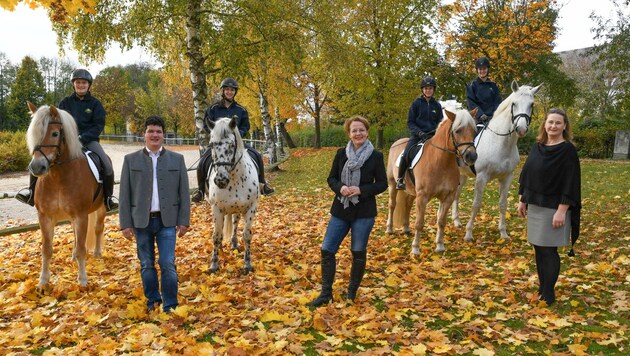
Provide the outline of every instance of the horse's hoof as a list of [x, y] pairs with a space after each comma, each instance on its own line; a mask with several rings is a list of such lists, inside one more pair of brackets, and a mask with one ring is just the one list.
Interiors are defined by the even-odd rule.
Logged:
[[455, 228], [461, 228], [463, 226], [461, 222], [459, 221], [454, 221], [454, 223], [453, 223]]
[[404, 235], [409, 236], [413, 235], [412, 234], [410, 230], [406, 231], [404, 231]]
[[442, 246], [438, 246], [435, 251], [438, 253], [442, 253], [445, 252], [445, 248]]
[[393, 229], [387, 229], [386, 232], [386, 234], [393, 234], [394, 233]]
[[216, 273], [219, 269], [219, 267], [210, 267], [209, 272], [212, 273]]
[[411, 254], [414, 255], [420, 255], [420, 250], [417, 248], [413, 248]]
[[247, 275], [251, 272], [254, 272], [254, 268], [252, 267], [245, 267], [242, 269], [242, 273], [243, 275]]

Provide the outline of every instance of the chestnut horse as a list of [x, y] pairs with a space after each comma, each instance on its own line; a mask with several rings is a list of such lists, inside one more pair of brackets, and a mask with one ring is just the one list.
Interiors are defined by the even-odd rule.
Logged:
[[415, 235], [412, 245], [412, 254], [418, 255], [420, 238], [424, 225], [426, 206], [431, 198], [436, 197], [440, 200], [437, 216], [438, 230], [436, 237], [436, 252], [444, 252], [443, 236], [448, 211], [455, 197], [459, 183], [458, 159], [468, 165], [473, 165], [477, 157], [473, 141], [476, 131], [474, 115], [465, 110], [460, 110], [455, 114], [446, 110], [446, 116], [439, 125], [434, 136], [424, 144], [422, 157], [413, 169], [415, 180], [415, 186], [412, 182], [410, 175], [406, 172], [406, 193], [396, 190], [396, 181], [398, 170], [396, 166], [396, 160], [404, 149], [408, 138], [400, 139], [393, 144], [389, 152], [387, 173], [389, 188], [389, 211], [387, 223], [387, 233], [393, 233], [394, 222], [401, 222], [405, 232], [409, 232], [409, 216], [413, 201], [412, 196], [416, 197], [416, 209]]
[[103, 201], [103, 190], [90, 170], [88, 162], [83, 153], [75, 120], [69, 113], [53, 106], [43, 106], [38, 109], [30, 101], [28, 104], [32, 117], [26, 136], [27, 143], [32, 159], [28, 168], [31, 173], [39, 178], [35, 187], [35, 202], [42, 238], [42, 264], [38, 288], [43, 289], [50, 281], [50, 262], [53, 251], [54, 228], [57, 222], [63, 219], [70, 219], [74, 233], [74, 243], [72, 257], [78, 264], [78, 284], [83, 287], [87, 286], [87, 275], [85, 266], [88, 243], [88, 239], [93, 240], [95, 256], [100, 257], [102, 248], [102, 237], [106, 212]]

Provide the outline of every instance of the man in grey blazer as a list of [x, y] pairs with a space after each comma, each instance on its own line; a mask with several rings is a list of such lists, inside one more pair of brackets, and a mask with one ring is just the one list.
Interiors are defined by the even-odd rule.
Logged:
[[[137, 252], [141, 267], [141, 275], [148, 311], [154, 310], [156, 304], [163, 304], [163, 310], [168, 313], [177, 306], [178, 279], [175, 262], [175, 253], [176, 237], [185, 235], [190, 224], [190, 208], [188, 176], [184, 158], [181, 154], [167, 150], [163, 147], [165, 123], [160, 117], [152, 116], [146, 119], [144, 126], [145, 148], [125, 156], [120, 180], [119, 213], [120, 227], [125, 238], [131, 240], [134, 234], [136, 238]], [[158, 263], [160, 267], [162, 288], [160, 293], [157, 271], [155, 267], [155, 247], [156, 243], [159, 254]]]

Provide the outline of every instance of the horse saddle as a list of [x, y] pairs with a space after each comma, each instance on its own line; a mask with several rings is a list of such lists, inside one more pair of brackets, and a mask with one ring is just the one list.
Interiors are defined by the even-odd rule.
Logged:
[[84, 147], [83, 146], [82, 150], [86, 158], [91, 171], [96, 180], [100, 184], [104, 183], [103, 182], [104, 171], [103, 164], [100, 157], [95, 153], [91, 151]]
[[[412, 162], [408, 166], [408, 171], [412, 171], [415, 166], [419, 161], [421, 157], [423, 152], [424, 142], [420, 142], [410, 148], [405, 158], [408, 162]], [[404, 151], [399, 155], [396, 161], [396, 167], [399, 167], [402, 159], [403, 159]]]

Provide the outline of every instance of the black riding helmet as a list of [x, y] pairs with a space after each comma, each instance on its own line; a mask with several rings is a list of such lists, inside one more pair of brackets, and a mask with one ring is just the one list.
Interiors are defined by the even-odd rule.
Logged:
[[71, 79], [71, 83], [78, 79], [82, 79], [87, 80], [91, 87], [93, 80], [93, 78], [91, 74], [85, 69], [75, 69], [72, 73]]
[[478, 69], [482, 67], [488, 67], [486, 68], [490, 69], [490, 62], [488, 58], [484, 56], [479, 58], [475, 61], [475, 68]]
[[238, 91], [238, 87], [239, 88], [237, 81], [232, 78], [225, 78], [221, 83], [221, 87], [222, 91], [225, 87], [230, 87], [234, 89], [235, 91], [235, 96]]
[[437, 86], [436, 84], [436, 80], [434, 78], [430, 77], [425, 77], [427, 78], [424, 78], [421, 84], [421, 89], [426, 88], [424, 87], [432, 86], [435, 90]]

